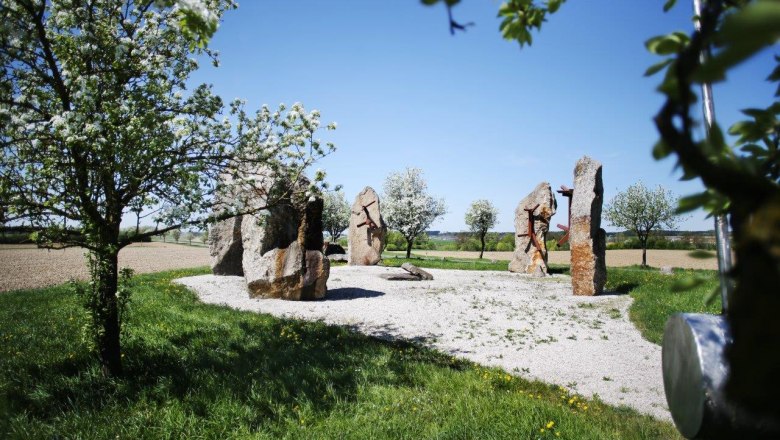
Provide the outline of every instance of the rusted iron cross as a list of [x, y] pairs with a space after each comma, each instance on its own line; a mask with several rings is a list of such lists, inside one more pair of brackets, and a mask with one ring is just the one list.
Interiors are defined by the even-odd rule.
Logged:
[[540, 251], [544, 250], [543, 249], [536, 236], [534, 226], [534, 217], [533, 212], [540, 206], [538, 204], [532, 208], [527, 208], [523, 209], [528, 213], [528, 226], [526, 234], [518, 234], [518, 237], [524, 237], [528, 236], [530, 239], [532, 244]]
[[561, 190], [556, 191], [568, 199], [568, 225], [564, 226], [560, 224], [557, 224], [558, 228], [566, 232], [564, 235], [558, 242], [558, 247], [565, 243], [569, 240], [571, 223], [571, 209], [572, 203], [573, 189], [568, 189], [565, 185], [561, 185]]
[[[367, 208], [377, 201], [375, 200], [370, 203], [361, 207], [366, 216], [366, 220], [361, 223], [355, 226], [360, 227], [367, 225], [369, 229], [375, 229], [379, 227], [371, 218]], [[353, 214], [358, 215], [361, 213], [359, 212], [357, 213], [353, 212]]]

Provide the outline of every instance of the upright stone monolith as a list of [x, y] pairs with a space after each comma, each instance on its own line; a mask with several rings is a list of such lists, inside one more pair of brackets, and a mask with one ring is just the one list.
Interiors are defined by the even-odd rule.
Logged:
[[243, 275], [242, 262], [243, 249], [241, 232], [241, 228], [243, 217], [240, 216], [221, 221], [211, 226], [209, 233], [208, 241], [212, 272], [216, 275]]
[[329, 262], [322, 251], [323, 244], [322, 231], [322, 199], [316, 199], [307, 203], [303, 213], [291, 204], [284, 204], [271, 208], [261, 216], [246, 216], [242, 227], [243, 245], [243, 270], [251, 297], [276, 298], [291, 300], [307, 300], [324, 298], [327, 290], [326, 285], [329, 274]]
[[[549, 230], [550, 219], [556, 213], [557, 203], [549, 182], [542, 182], [528, 195], [519, 203], [515, 211], [515, 250], [512, 260], [509, 264], [509, 270], [513, 272], [525, 273], [543, 277], [548, 273], [547, 265], [548, 253], [546, 246], [546, 237]], [[533, 231], [529, 231], [529, 212], [525, 210], [534, 208], [531, 218], [533, 222], [532, 227]]]
[[[283, 193], [285, 183], [274, 179], [268, 172], [253, 174], [263, 179], [260, 183], [230, 186], [220, 198], [226, 202], [220, 209], [228, 209], [228, 202], [236, 202], [240, 205], [261, 208], [256, 214], [249, 214], [219, 222], [212, 229], [210, 240], [210, 251], [213, 258], [212, 271], [217, 275], [244, 275], [250, 297], [279, 298], [291, 300], [319, 299], [326, 295], [330, 263], [323, 253], [322, 218], [323, 201], [318, 198], [295, 202], [289, 198], [276, 201], [270, 208], [261, 209], [272, 192]], [[301, 192], [309, 182], [303, 179], [294, 185], [293, 192]], [[231, 183], [229, 175], [224, 182]]]
[[387, 227], [381, 215], [379, 197], [371, 187], [365, 187], [357, 196], [352, 206], [348, 237], [348, 265], [376, 265], [381, 259], [381, 254], [384, 247], [387, 231]]
[[606, 249], [606, 235], [604, 230], [600, 228], [603, 199], [602, 164], [586, 156], [577, 162], [574, 172], [574, 186], [572, 198], [570, 236], [569, 240], [571, 251], [571, 271], [573, 291], [574, 295], [595, 295], [602, 292], [606, 281], [605, 253]]

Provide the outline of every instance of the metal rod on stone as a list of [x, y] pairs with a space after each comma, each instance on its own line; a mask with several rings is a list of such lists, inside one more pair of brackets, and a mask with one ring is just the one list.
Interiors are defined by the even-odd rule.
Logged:
[[[725, 313], [728, 308], [728, 298], [732, 288], [732, 283], [728, 276], [732, 266], [731, 249], [729, 239], [728, 221], [725, 214], [715, 216], [715, 232], [719, 274], [722, 303], [722, 312]], [[701, 87], [702, 91], [703, 110], [707, 135], [709, 137], [715, 119], [714, 114], [714, 106], [711, 83], [707, 82], [703, 82]], [[693, 0], [694, 13], [696, 17], [700, 17], [702, 13], [702, 0]], [[707, 48], [700, 53], [700, 60], [703, 65], [710, 58], [709, 48]], [[696, 19], [694, 25], [697, 32], [701, 30], [700, 22]]]

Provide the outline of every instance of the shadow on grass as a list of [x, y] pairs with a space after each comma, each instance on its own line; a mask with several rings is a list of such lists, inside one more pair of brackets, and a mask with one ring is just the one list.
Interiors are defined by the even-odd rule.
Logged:
[[[37, 362], [19, 361], [13, 366], [17, 380], [9, 381], [0, 396], [9, 417], [22, 416], [53, 423], [61, 417], [78, 417], [90, 413], [122, 413], [132, 407], [155, 411], [173, 404], [198, 417], [207, 417], [217, 404], [250, 408], [254, 420], [251, 425], [257, 426], [284, 415], [294, 407], [305, 406], [319, 413], [328, 413], [338, 402], [355, 401], [360, 383], [403, 387], [417, 385], [415, 361], [462, 370], [465, 364], [446, 355], [421, 348], [412, 343], [389, 339], [392, 329], [387, 329], [388, 341], [383, 341], [358, 334], [346, 328], [326, 325], [322, 323], [287, 320], [228, 310], [216, 306], [194, 305], [195, 313], [173, 320], [151, 315], [134, 324], [131, 335], [124, 340], [125, 376], [117, 378], [106, 378], [101, 375], [95, 360], [85, 354], [64, 362], [62, 353]], [[358, 289], [335, 289], [336, 296], [342, 299], [379, 296], [381, 292]], [[62, 339], [78, 337], [67, 333]], [[379, 367], [377, 359], [384, 359]]]

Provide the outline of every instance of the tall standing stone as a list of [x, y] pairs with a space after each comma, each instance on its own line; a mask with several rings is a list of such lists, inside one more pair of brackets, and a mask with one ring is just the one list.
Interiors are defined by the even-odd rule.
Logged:
[[601, 227], [601, 218], [603, 198], [602, 163], [585, 156], [576, 163], [574, 174], [574, 185], [571, 209], [571, 225], [569, 242], [571, 250], [571, 271], [573, 290], [574, 295], [595, 295], [602, 292], [606, 281], [606, 267], [605, 263], [606, 237], [605, 231]]
[[277, 298], [292, 300], [307, 300], [323, 298], [327, 291], [326, 283], [328, 278], [330, 265], [322, 250], [323, 243], [322, 232], [322, 199], [316, 199], [307, 203], [305, 209], [300, 211], [291, 204], [281, 204], [258, 216], [246, 216], [242, 225], [243, 251], [243, 269], [250, 297]]
[[[509, 265], [509, 271], [530, 274], [536, 276], [545, 276], [548, 272], [547, 264], [548, 254], [546, 246], [546, 237], [549, 230], [550, 220], [557, 210], [557, 203], [549, 182], [542, 182], [528, 195], [520, 201], [515, 211], [515, 251]], [[529, 213], [524, 209], [530, 209], [536, 207], [533, 213], [533, 233], [535, 240], [529, 235]], [[536, 244], [540, 245], [538, 249]]]
[[381, 254], [384, 247], [387, 233], [387, 227], [381, 215], [379, 198], [376, 192], [370, 187], [365, 187], [357, 196], [351, 208], [351, 215], [348, 236], [348, 265], [376, 265], [381, 259]]
[[210, 229], [208, 238], [212, 272], [216, 275], [243, 275], [242, 262], [243, 248], [241, 231], [243, 216], [240, 216], [217, 222]]

